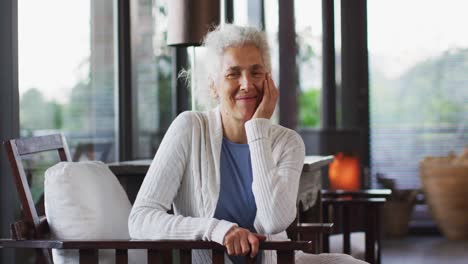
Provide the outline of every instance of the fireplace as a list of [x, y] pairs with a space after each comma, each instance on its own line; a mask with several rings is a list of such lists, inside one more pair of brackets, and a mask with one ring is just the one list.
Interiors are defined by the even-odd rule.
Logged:
[[298, 131], [304, 140], [306, 148], [306, 155], [331, 155], [335, 156], [334, 162], [327, 167], [323, 169], [322, 173], [323, 177], [322, 180], [323, 188], [328, 189], [335, 189], [356, 190], [368, 187], [368, 178], [366, 166], [362, 163], [363, 151], [363, 141], [362, 134], [359, 130], [349, 129], [319, 129], [303, 128]]

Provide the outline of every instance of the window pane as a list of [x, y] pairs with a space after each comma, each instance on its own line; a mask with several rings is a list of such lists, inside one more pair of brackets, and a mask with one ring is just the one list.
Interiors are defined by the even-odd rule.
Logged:
[[295, 0], [295, 11], [296, 23], [297, 45], [298, 51], [297, 58], [297, 62], [299, 78], [300, 95], [298, 101], [299, 105], [298, 114], [298, 127], [318, 127], [320, 120], [320, 92], [322, 88], [322, 14], [321, 0]]
[[137, 158], [152, 158], [156, 151], [164, 134], [172, 120], [171, 107], [172, 109], [171, 92], [172, 65], [171, 52], [171, 48], [166, 45], [167, 35], [167, 0], [146, 1], [140, 0], [135, 2], [132, 6], [133, 12], [136, 16], [132, 18], [133, 29], [132, 54], [134, 57], [133, 64], [134, 78], [133, 83], [136, 87], [138, 101], [136, 105], [138, 114], [137, 131], [137, 140], [138, 144], [136, 152]]
[[418, 164], [423, 157], [447, 155], [451, 151], [460, 153], [463, 147], [468, 144], [468, 74], [468, 36], [465, 32], [468, 19], [464, 11], [468, 8], [468, 3], [461, 1], [399, 1], [390, 2], [376, 1], [368, 1], [368, 17], [371, 105], [371, 165], [374, 173], [384, 173], [387, 177], [396, 179], [396, 183], [399, 188], [420, 188]]
[[248, 0], [235, 0], [237, 1], [233, 1], [234, 15], [234, 24], [241, 25], [250, 25], [249, 20]]
[[20, 123], [22, 136], [33, 136], [61, 132], [65, 134], [73, 156], [78, 149], [81, 154], [75, 159], [96, 159], [106, 161], [115, 160], [114, 148], [115, 144], [114, 75], [114, 66], [113, 1], [61, 1], [55, 0], [43, 1], [21, 0], [19, 4], [19, 79], [20, 101]]
[[[279, 85], [279, 52], [278, 31], [279, 29], [278, 24], [279, 20], [278, 1], [274, 0], [264, 0], [264, 8], [265, 32], [266, 32], [270, 48], [271, 63], [272, 71], [272, 78], [277, 86]], [[279, 99], [273, 115], [271, 119], [273, 123], [279, 123]]]

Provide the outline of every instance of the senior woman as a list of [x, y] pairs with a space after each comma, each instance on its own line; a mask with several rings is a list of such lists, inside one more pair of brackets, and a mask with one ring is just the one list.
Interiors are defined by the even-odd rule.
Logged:
[[[207, 55], [208, 83], [211, 96], [219, 106], [206, 112], [184, 112], [173, 121], [162, 142], [141, 187], [129, 218], [130, 236], [135, 239], [187, 239], [213, 241], [226, 246], [228, 255], [225, 263], [243, 263], [239, 256], [248, 254], [252, 257], [258, 254], [259, 240], [287, 240], [285, 230], [295, 218], [298, 187], [305, 153], [303, 140], [295, 131], [270, 123], [277, 102], [278, 91], [272, 79], [269, 50], [265, 34], [253, 28], [236, 26], [227, 24], [217, 28], [206, 36], [204, 43]], [[338, 254], [311, 255], [302, 253], [297, 255], [298, 262], [306, 263], [359, 262], [349, 256]], [[208, 251], [198, 250], [193, 253], [194, 263], [210, 263], [211, 255]], [[274, 252], [266, 251], [258, 256], [258, 261], [264, 263], [275, 263]], [[174, 215], [167, 213], [173, 204]]]

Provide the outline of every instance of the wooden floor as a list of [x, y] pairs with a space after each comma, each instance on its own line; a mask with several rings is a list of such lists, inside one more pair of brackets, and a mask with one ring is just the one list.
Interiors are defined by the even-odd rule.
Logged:
[[468, 241], [450, 241], [439, 235], [411, 235], [411, 236], [398, 240], [384, 240], [382, 244], [382, 264], [399, 264], [403, 263], [420, 264], [459, 263], [468, 264]]

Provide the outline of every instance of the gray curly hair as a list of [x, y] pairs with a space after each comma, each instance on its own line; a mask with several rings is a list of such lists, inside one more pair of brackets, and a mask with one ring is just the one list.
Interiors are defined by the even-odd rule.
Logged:
[[[198, 64], [194, 73], [196, 78], [194, 81], [195, 87], [194, 96], [196, 96], [198, 106], [201, 106], [206, 109], [215, 106], [217, 103], [209, 95], [209, 84], [210, 80], [216, 82], [219, 77], [221, 66], [221, 59], [225, 50], [230, 47], [235, 47], [248, 44], [252, 44], [260, 50], [265, 67], [268, 72], [271, 72], [271, 67], [270, 50], [265, 32], [261, 31], [256, 28], [248, 26], [239, 26], [231, 24], [224, 24], [218, 26], [205, 36], [202, 47], [204, 48], [203, 61], [202, 65]], [[184, 71], [181, 76], [189, 79], [189, 73]]]

